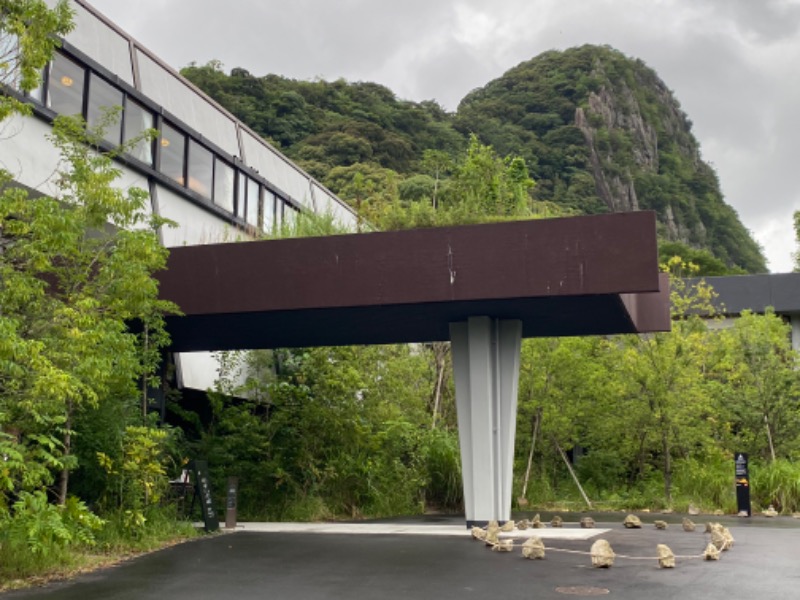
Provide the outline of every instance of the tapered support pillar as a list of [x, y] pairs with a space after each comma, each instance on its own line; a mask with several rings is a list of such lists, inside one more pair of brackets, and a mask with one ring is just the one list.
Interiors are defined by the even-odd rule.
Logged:
[[490, 520], [506, 521], [510, 519], [514, 446], [522, 323], [517, 320], [501, 320], [484, 317], [471, 317], [468, 321], [450, 324], [453, 363], [467, 526], [485, 523]]

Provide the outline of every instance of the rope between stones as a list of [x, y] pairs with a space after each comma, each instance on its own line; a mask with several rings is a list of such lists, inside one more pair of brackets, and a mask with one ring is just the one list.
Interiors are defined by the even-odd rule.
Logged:
[[[544, 547], [545, 551], [559, 552], [579, 555], [592, 556], [592, 553], [588, 551], [573, 550], [549, 547]], [[617, 558], [629, 560], [659, 560], [661, 557], [643, 557], [623, 555], [615, 553], [614, 557]], [[706, 556], [703, 553], [698, 555], [674, 555], [675, 559], [687, 560], [696, 559], [702, 559]], [[522, 548], [524, 544], [512, 544], [511, 547], [516, 548]], [[499, 543], [487, 543], [494, 547], [499, 546]]]

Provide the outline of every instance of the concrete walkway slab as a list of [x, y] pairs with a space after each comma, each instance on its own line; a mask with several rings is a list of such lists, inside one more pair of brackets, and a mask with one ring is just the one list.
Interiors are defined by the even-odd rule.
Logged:
[[[303, 533], [350, 535], [399, 535], [422, 536], [448, 536], [470, 538], [472, 533], [462, 524], [420, 524], [398, 523], [298, 523], [276, 522], [245, 522], [237, 524], [235, 531], [249, 533], [272, 533], [276, 534]], [[575, 540], [587, 540], [605, 533], [609, 530], [601, 528], [585, 529], [569, 526], [561, 528], [549, 528], [518, 530], [511, 532], [501, 532], [499, 537], [523, 537], [538, 536], [544, 539]]]

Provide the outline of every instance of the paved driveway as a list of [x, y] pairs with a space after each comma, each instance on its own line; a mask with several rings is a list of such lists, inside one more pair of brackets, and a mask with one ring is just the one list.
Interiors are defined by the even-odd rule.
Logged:
[[[658, 569], [656, 561], [618, 559], [612, 569], [591, 569], [589, 556], [549, 551], [544, 561], [523, 560], [518, 550], [513, 553], [494, 553], [472, 539], [453, 522], [431, 524], [431, 534], [412, 534], [392, 523], [395, 533], [373, 532], [345, 533], [341, 530], [315, 531], [254, 531], [257, 527], [194, 541], [126, 562], [121, 565], [43, 588], [6, 593], [3, 599], [103, 600], [276, 599], [401, 599], [428, 598], [442, 600], [453, 598], [512, 599], [563, 599], [593, 593], [624, 600], [703, 599], [738, 599], [775, 600], [800, 598], [800, 529], [792, 519], [755, 520], [730, 521], [737, 544], [716, 563], [695, 559], [679, 561], [675, 570]], [[676, 524], [661, 532], [646, 524], [642, 530], [625, 530], [618, 522], [597, 524], [611, 529], [595, 536], [607, 539], [617, 554], [654, 557], [656, 543], [666, 543], [677, 554], [701, 554], [708, 538], [702, 532], [686, 533]], [[566, 534], [574, 539], [546, 538], [547, 547], [586, 551], [593, 541], [574, 531]]]

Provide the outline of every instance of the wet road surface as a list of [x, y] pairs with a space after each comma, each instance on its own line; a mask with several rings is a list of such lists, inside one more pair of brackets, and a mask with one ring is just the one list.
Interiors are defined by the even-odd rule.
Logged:
[[[611, 569], [592, 569], [589, 555], [548, 551], [545, 560], [525, 560], [518, 549], [511, 553], [492, 552], [463, 531], [416, 535], [406, 533], [274, 532], [242, 531], [211, 536], [143, 556], [116, 566], [45, 587], [0, 594], [1, 599], [94, 600], [283, 599], [393, 599], [436, 598], [564, 599], [598, 595], [621, 600], [720, 599], [792, 600], [800, 598], [800, 529], [795, 519], [725, 519], [737, 542], [732, 550], [724, 553], [718, 562], [679, 558], [676, 569], [659, 569], [656, 560], [633, 560], [618, 558]], [[623, 515], [616, 521], [599, 521], [597, 526], [611, 529], [586, 540], [545, 538], [546, 547], [588, 552], [594, 538], [606, 538], [618, 555], [656, 557], [655, 544], [666, 543], [676, 555], [701, 555], [709, 538], [702, 532], [704, 522], [717, 517], [693, 517], [699, 526], [695, 533], [682, 532], [679, 516], [643, 515], [644, 528], [628, 530], [621, 526]], [[666, 531], [655, 530], [651, 521], [662, 518], [672, 523]], [[457, 525], [457, 518], [427, 525]]]

